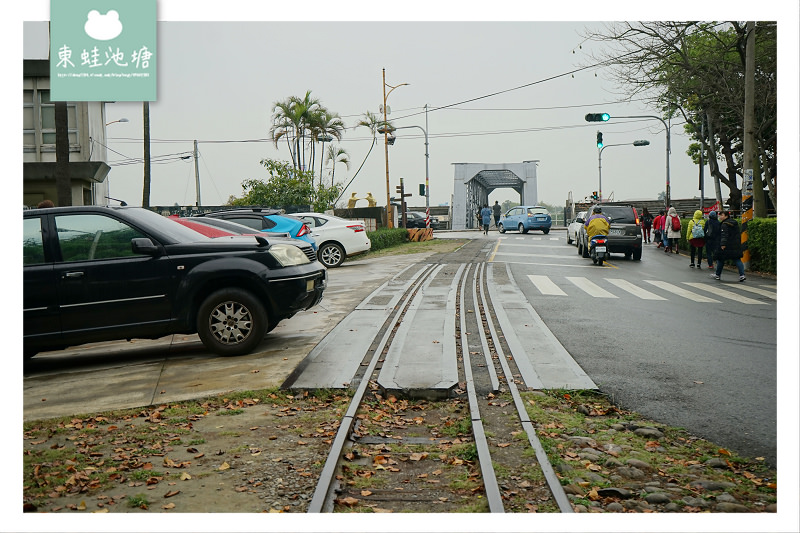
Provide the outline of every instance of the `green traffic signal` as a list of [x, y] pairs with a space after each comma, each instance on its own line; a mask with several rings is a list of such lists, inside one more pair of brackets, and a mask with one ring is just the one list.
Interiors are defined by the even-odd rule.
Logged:
[[608, 121], [612, 117], [607, 113], [590, 113], [585, 116], [585, 120], [589, 122], [601, 121], [604, 122]]
[[603, 137], [601, 132], [599, 130], [597, 133], [597, 148], [602, 148], [603, 146]]

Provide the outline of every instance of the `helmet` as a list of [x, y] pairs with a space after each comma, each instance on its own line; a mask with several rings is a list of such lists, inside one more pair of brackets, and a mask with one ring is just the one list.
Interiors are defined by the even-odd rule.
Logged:
[[597, 205], [596, 204], [593, 208], [593, 213], [601, 213], [602, 211], [601, 206]]

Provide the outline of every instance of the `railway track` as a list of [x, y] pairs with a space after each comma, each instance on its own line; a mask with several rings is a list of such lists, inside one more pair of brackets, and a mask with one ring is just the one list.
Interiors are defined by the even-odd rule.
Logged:
[[[348, 511], [363, 505], [375, 511], [450, 512], [574, 512], [539, 440], [522, 394], [532, 394], [525, 385], [501, 324], [509, 324], [493, 306], [487, 281], [487, 263], [444, 264], [423, 266], [413, 275], [382, 326], [378, 328], [349, 386], [355, 390], [352, 401], [345, 412], [308, 508], [309, 513]], [[455, 311], [444, 330], [437, 350], [454, 350], [454, 385], [443, 389], [441, 375], [430, 378], [440, 386], [426, 390], [423, 386], [400, 388], [395, 384], [402, 381], [402, 359], [398, 355], [412, 338], [416, 347], [425, 335], [418, 323], [431, 320], [425, 295], [449, 288], [445, 307]]]

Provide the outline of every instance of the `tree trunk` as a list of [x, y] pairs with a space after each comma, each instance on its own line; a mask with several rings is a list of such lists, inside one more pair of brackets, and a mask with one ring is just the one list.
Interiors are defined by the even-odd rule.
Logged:
[[55, 177], [57, 193], [57, 199], [56, 207], [72, 206], [71, 181], [69, 161], [69, 148], [68, 119], [67, 106], [65, 101], [56, 101], [54, 104], [54, 116], [56, 131], [56, 162]]

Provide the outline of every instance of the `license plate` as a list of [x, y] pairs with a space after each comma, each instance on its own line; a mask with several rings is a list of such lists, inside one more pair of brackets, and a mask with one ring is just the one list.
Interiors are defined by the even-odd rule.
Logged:
[[306, 291], [308, 292], [312, 292], [314, 289], [314, 280], [307, 280], [306, 285]]
[[598, 253], [605, 253], [606, 251], [606, 247], [604, 246], [597, 246], [594, 250]]
[[624, 230], [620, 229], [611, 229], [610, 232], [611, 235], [624, 235]]

